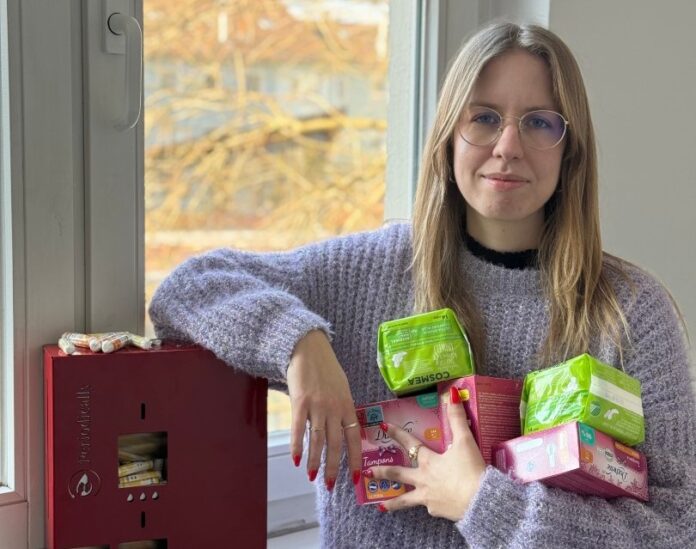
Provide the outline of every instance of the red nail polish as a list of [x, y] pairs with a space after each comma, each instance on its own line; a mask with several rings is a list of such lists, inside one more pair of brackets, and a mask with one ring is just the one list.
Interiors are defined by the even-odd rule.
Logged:
[[327, 478], [325, 482], [327, 487], [328, 491], [332, 491], [335, 485], [335, 479], [333, 478]]
[[380, 423], [380, 428], [385, 434], [388, 432], [388, 428], [389, 428], [387, 423], [383, 422]]
[[354, 470], [352, 474], [352, 481], [354, 485], [357, 485], [359, 482], [361, 477], [361, 473], [360, 470]]
[[387, 513], [388, 511], [386, 507], [381, 503], [379, 503], [377, 507], [380, 512], [383, 513]]
[[318, 472], [316, 469], [313, 469], [308, 472], [308, 475], [309, 479], [312, 483], [315, 480]]
[[363, 475], [367, 478], [373, 478], [374, 474], [372, 470], [373, 469], [368, 469], [364, 471], [363, 470]]
[[292, 457], [295, 467], [299, 467], [300, 463], [301, 457], [300, 455], [293, 455]]
[[452, 404], [456, 404], [461, 403], [461, 400], [458, 388], [454, 386], [450, 388], [450, 396], [451, 402]]

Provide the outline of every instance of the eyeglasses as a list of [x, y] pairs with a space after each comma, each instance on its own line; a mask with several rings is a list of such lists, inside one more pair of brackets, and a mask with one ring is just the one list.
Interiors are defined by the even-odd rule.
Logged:
[[518, 118], [513, 116], [504, 117], [493, 109], [485, 107], [471, 107], [465, 111], [464, 119], [460, 127], [460, 135], [467, 143], [477, 146], [488, 146], [496, 142], [503, 133], [505, 117], [517, 119], [521, 140], [524, 144], [534, 149], [545, 150], [553, 148], [561, 142], [566, 134], [569, 123], [562, 115], [556, 112], [547, 110], [538, 110], [529, 112]]

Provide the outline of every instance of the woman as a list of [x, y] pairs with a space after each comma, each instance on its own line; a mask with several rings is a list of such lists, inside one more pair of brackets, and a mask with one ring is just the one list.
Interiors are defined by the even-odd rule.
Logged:
[[[558, 37], [541, 27], [494, 24], [478, 32], [461, 50], [444, 83], [433, 128], [424, 152], [413, 221], [315, 244], [287, 253], [253, 254], [221, 249], [183, 263], [158, 289], [150, 313], [160, 336], [201, 343], [234, 367], [268, 378], [272, 386], [287, 388], [292, 401], [292, 457], [298, 465], [308, 429], [308, 477], [313, 481], [321, 469], [324, 483], [317, 488], [322, 544], [329, 547], [461, 547], [566, 547], [592, 544], [619, 547], [686, 547], [696, 539], [696, 426], [685, 345], [680, 323], [666, 289], [641, 270], [602, 252], [598, 218], [595, 143], [585, 91], [574, 57]], [[513, 379], [584, 352], [623, 369], [642, 382], [647, 441], [639, 448], [649, 457], [650, 504], [626, 498], [607, 500], [582, 496], [534, 483], [519, 485], [493, 467], [486, 467], [468, 429], [463, 407], [448, 407], [455, 434], [454, 444], [441, 456], [421, 447], [415, 468], [376, 467], [365, 474], [406, 482], [416, 489], [376, 508], [356, 506], [351, 483], [360, 482], [360, 442], [353, 402], [366, 403], [392, 397], [376, 369], [376, 333], [380, 322], [446, 306], [453, 308], [470, 336], [479, 373]], [[396, 426], [385, 426], [388, 435], [408, 448], [415, 440]]]

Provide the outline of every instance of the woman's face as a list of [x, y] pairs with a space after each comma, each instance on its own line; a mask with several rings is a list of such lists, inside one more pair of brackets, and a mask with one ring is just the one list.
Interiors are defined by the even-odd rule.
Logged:
[[[497, 142], [487, 146], [477, 146], [467, 143], [456, 130], [454, 137], [454, 172], [457, 185], [467, 204], [467, 229], [476, 238], [493, 226], [505, 231], [525, 231], [535, 233], [531, 238], [540, 236], [544, 218], [544, 205], [553, 194], [559, 178], [564, 141], [551, 149], [537, 150], [527, 146], [521, 141], [516, 118], [534, 110], [559, 110], [553, 99], [550, 72], [543, 60], [522, 50], [512, 50], [490, 61], [483, 69], [473, 90], [469, 105], [484, 105], [494, 109], [504, 117], [504, 128]], [[466, 114], [466, 108], [460, 121], [459, 131]]]

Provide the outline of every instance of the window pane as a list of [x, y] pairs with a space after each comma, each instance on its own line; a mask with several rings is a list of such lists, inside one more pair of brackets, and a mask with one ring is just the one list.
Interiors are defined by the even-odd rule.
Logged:
[[[388, 0], [146, 0], [144, 5], [145, 107], [146, 298], [148, 303], [156, 287], [172, 268], [191, 255], [222, 246], [255, 251], [284, 250], [321, 238], [378, 227], [382, 224], [386, 152], [387, 52]], [[276, 393], [269, 398], [269, 431], [289, 428], [289, 408], [286, 396]]]

